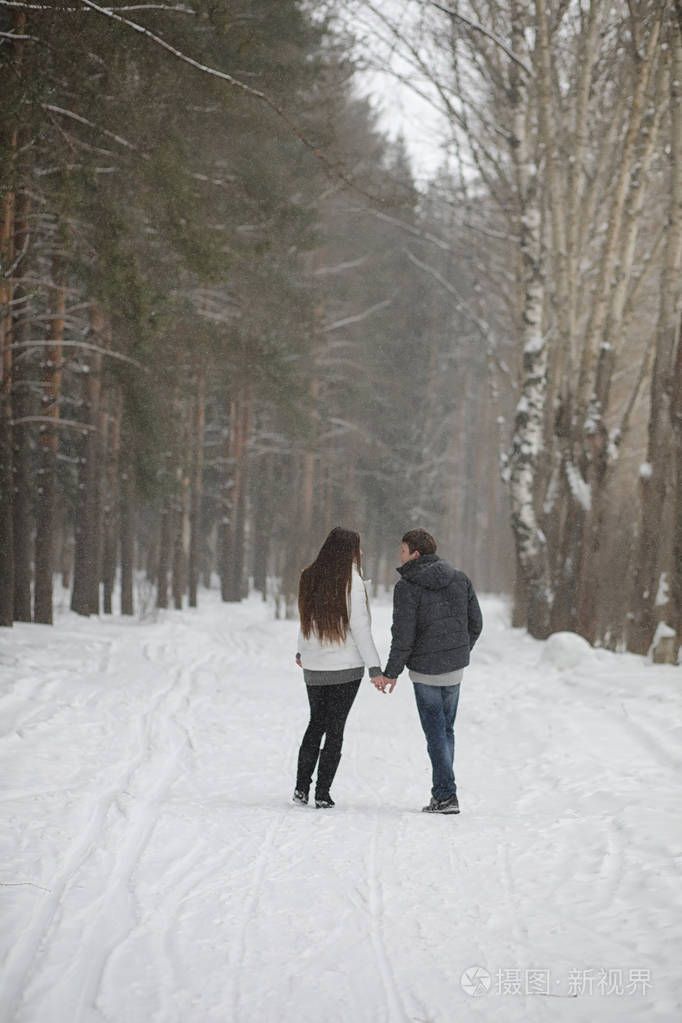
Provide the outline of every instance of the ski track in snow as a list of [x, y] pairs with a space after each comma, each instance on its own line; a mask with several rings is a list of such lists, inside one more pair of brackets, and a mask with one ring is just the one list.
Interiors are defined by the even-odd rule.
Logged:
[[[451, 1023], [455, 1021], [678, 1021], [682, 1016], [679, 786], [682, 669], [649, 666], [641, 658], [591, 651], [570, 662], [508, 625], [502, 600], [484, 601], [485, 632], [464, 679], [456, 732], [456, 769], [463, 814], [453, 818], [420, 814], [431, 787], [427, 756], [407, 674], [389, 697], [364, 684], [352, 709], [331, 812], [290, 804], [298, 745], [308, 717], [304, 688], [293, 658], [296, 624], [272, 620], [272, 610], [255, 599], [229, 606], [204, 593], [201, 611], [164, 613], [156, 623], [80, 619], [67, 613], [56, 629], [20, 625], [0, 635], [0, 805], [6, 825], [0, 833], [0, 897], [4, 908], [0, 942], [0, 1020], [4, 1023], [324, 1023]], [[570, 995], [569, 971], [650, 969], [652, 985], [643, 993]], [[550, 992], [534, 995], [512, 991], [514, 971], [551, 970]], [[463, 971], [476, 965], [489, 970], [491, 989], [484, 997], [471, 997], [459, 985]], [[374, 606], [375, 633], [382, 655], [388, 646], [389, 604]]]
[[374, 823], [371, 837], [367, 864], [369, 900], [368, 905], [371, 940], [385, 995], [386, 1019], [400, 1021], [409, 1019], [404, 1000], [391, 964], [391, 959], [386, 947], [383, 931], [384, 924], [383, 893], [378, 862], [377, 849], [380, 824], [378, 820]]
[[[93, 860], [102, 857], [106, 868], [98, 868], [104, 884], [94, 903], [87, 906], [81, 922], [78, 952], [71, 957], [58, 986], [74, 987], [77, 998], [74, 1018], [80, 1019], [86, 1007], [95, 1004], [102, 974], [112, 941], [110, 922], [113, 906], [120, 914], [121, 904], [133, 902], [130, 887], [132, 874], [154, 827], [155, 810], [173, 778], [179, 753], [186, 740], [177, 721], [178, 711], [187, 698], [190, 681], [183, 669], [175, 669], [173, 680], [167, 689], [158, 691], [135, 724], [137, 752], [123, 765], [123, 773], [111, 787], [97, 796], [88, 822], [66, 853], [60, 876], [52, 881], [52, 892], [12, 950], [7, 964], [3, 994], [11, 1009], [33, 963], [39, 961], [46, 942], [58, 940], [62, 912], [69, 888], [78, 883], [79, 876]], [[120, 818], [116, 823], [122, 835], [114, 849], [108, 848], [109, 834], [115, 829], [111, 818]], [[156, 664], [166, 651], [146, 647], [143, 655]], [[107, 674], [111, 652], [99, 664], [98, 672]], [[35, 714], [32, 718], [43, 724], [49, 719]], [[129, 905], [127, 912], [132, 918], [133, 908]], [[29, 727], [23, 719], [22, 729]]]
[[285, 822], [286, 815], [283, 811], [272, 822], [268, 828], [254, 867], [250, 890], [242, 911], [237, 938], [232, 947], [228, 970], [233, 986], [231, 1019], [241, 1019], [243, 1012], [243, 1002], [248, 993], [242, 990], [242, 978], [248, 976], [245, 966], [249, 941], [248, 934], [251, 923], [258, 918], [260, 904], [263, 900], [263, 890], [268, 871], [276, 845], [276, 839]]

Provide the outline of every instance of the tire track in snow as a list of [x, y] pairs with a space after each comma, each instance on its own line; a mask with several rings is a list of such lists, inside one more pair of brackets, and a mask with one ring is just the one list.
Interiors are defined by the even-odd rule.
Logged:
[[[159, 715], [176, 712], [185, 697], [187, 686], [178, 687], [181, 678], [179, 674], [168, 687], [157, 694], [144, 713], [139, 726], [138, 754], [126, 763], [124, 774], [98, 797], [87, 825], [69, 848], [60, 875], [51, 881], [50, 893], [41, 903], [24, 932], [13, 948], [5, 964], [2, 983], [3, 999], [11, 1017], [18, 1008], [37, 961], [46, 949], [51, 934], [59, 925], [60, 912], [64, 910], [65, 899], [78, 874], [106, 843], [106, 820], [123, 795], [132, 788], [135, 780], [153, 760], [155, 745], [153, 731]], [[103, 966], [90, 944], [86, 949], [81, 941], [81, 956], [73, 959], [66, 974], [75, 973], [79, 976], [87, 974], [77, 1020], [84, 1005], [92, 1004]], [[154, 826], [138, 821], [139, 811], [134, 819], [132, 832], [126, 839], [117, 865], [130, 875]], [[152, 798], [144, 798], [143, 805], [147, 810], [169, 785], [180, 750], [179, 745], [152, 775]], [[121, 885], [112, 879], [101, 905], [106, 906]], [[89, 964], [79, 974], [77, 966], [81, 957]], [[97, 929], [94, 924], [83, 933], [94, 935]]]

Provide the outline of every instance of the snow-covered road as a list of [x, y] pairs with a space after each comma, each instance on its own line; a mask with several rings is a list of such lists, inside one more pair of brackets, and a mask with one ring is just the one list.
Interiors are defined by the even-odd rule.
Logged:
[[[308, 717], [303, 683], [293, 660], [297, 625], [273, 620], [271, 608], [254, 598], [235, 607], [204, 592], [199, 611], [167, 612], [155, 623], [83, 620], [65, 613], [57, 628], [19, 625], [0, 634], [0, 762], [2, 821], [0, 840], [0, 1020], [5, 1023], [450, 1023], [457, 1021], [679, 1021], [682, 1016], [682, 919], [680, 793], [682, 758], [682, 668], [653, 667], [640, 658], [597, 651], [555, 638], [543, 644], [509, 628], [503, 600], [484, 600], [485, 631], [464, 680], [456, 733], [460, 817], [422, 815], [431, 782], [409, 678], [402, 676], [393, 696], [378, 694], [366, 681], [351, 714], [331, 812], [291, 804], [297, 748]], [[375, 636], [383, 654], [388, 646], [390, 606], [374, 606]]]

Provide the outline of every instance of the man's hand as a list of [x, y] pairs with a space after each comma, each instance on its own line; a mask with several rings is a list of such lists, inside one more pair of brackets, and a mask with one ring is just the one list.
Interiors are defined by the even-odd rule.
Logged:
[[388, 687], [388, 692], [392, 693], [398, 679], [390, 679], [383, 675], [373, 677], [371, 681], [378, 690], [384, 693], [386, 692], [386, 688]]

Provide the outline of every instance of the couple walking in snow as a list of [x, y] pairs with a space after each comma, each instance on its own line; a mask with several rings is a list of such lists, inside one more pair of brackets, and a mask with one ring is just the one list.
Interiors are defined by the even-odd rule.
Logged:
[[481, 611], [470, 579], [436, 555], [436, 540], [423, 529], [412, 529], [403, 536], [400, 548], [400, 578], [394, 587], [392, 645], [384, 671], [372, 637], [369, 601], [361, 574], [360, 534], [338, 527], [331, 531], [313, 563], [302, 572], [298, 597], [300, 620], [297, 663], [303, 669], [310, 709], [310, 720], [299, 750], [294, 801], [307, 805], [316, 765], [315, 806], [323, 809], [335, 806], [329, 791], [340, 762], [345, 724], [367, 666], [371, 682], [379, 691], [392, 693], [402, 669], [408, 669], [432, 767], [431, 799], [424, 812], [459, 813], [454, 770], [454, 725], [463, 670], [482, 627]]

